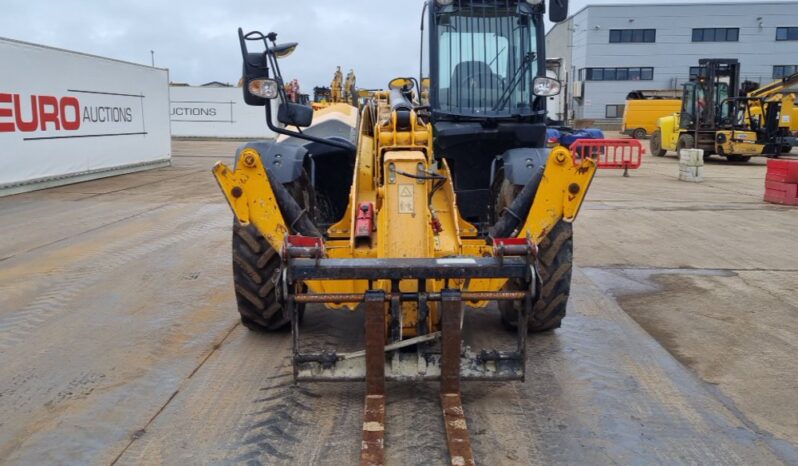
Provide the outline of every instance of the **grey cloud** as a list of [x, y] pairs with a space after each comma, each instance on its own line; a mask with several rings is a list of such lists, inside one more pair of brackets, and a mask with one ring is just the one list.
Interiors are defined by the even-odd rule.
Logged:
[[[84, 0], [78, 1], [4, 0], [0, 26], [1, 36], [145, 64], [150, 64], [150, 50], [155, 50], [156, 66], [169, 68], [172, 81], [199, 84], [210, 81], [236, 82], [240, 75], [241, 62], [236, 35], [236, 27], [278, 32], [280, 41], [298, 41], [300, 45], [296, 52], [282, 62], [284, 77], [299, 79], [306, 92], [316, 85], [328, 85], [336, 66], [357, 71], [359, 86], [370, 88], [383, 87], [391, 77], [418, 74], [419, 28], [422, 0], [297, 0], [290, 1], [157, 0]], [[573, 12], [586, 5], [588, 0], [575, 0], [571, 2]], [[640, 0], [591, 1], [591, 3], [640, 3]]]

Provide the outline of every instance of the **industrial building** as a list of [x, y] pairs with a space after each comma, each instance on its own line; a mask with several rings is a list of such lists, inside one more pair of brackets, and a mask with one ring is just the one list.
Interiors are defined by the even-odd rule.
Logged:
[[549, 103], [550, 118], [561, 120], [590, 120], [600, 125], [620, 122], [627, 94], [633, 90], [676, 89], [698, 73], [698, 59], [703, 58], [737, 58], [741, 64], [741, 79], [763, 84], [798, 71], [798, 1], [759, 1], [746, 3], [632, 4], [589, 5], [573, 14], [568, 20], [553, 26], [546, 36], [547, 56], [559, 65], [555, 71], [564, 84], [564, 96]]

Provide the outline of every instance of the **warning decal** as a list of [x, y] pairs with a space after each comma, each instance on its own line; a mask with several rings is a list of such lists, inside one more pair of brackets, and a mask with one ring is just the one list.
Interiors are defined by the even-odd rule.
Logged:
[[398, 208], [400, 214], [403, 213], [414, 214], [414, 186], [411, 184], [399, 184], [398, 189], [399, 193]]

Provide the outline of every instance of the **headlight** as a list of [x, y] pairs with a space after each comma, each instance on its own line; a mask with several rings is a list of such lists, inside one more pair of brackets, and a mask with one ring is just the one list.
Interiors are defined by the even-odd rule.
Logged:
[[439, 5], [444, 6], [451, 5], [453, 2], [453, 0], [436, 0], [438, 4]]
[[533, 94], [537, 96], [542, 96], [546, 97], [550, 96], [554, 96], [560, 93], [561, 89], [561, 83], [557, 79], [546, 77], [536, 77], [533, 82]]
[[267, 99], [275, 99], [278, 95], [278, 86], [277, 82], [271, 79], [254, 79], [248, 83], [248, 89], [249, 93], [255, 96]]

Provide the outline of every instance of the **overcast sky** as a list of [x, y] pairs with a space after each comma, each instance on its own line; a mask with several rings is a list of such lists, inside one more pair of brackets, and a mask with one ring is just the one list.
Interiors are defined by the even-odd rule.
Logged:
[[[317, 85], [328, 85], [338, 64], [345, 70], [355, 68], [359, 87], [370, 88], [383, 87], [391, 77], [418, 74], [419, 28], [422, 0], [92, 0], [1, 0], [0, 36], [150, 65], [150, 50], [154, 50], [156, 66], [169, 68], [171, 80], [196, 85], [211, 81], [236, 83], [240, 75], [241, 61], [236, 34], [239, 25], [246, 30], [276, 31], [280, 41], [295, 41], [301, 43], [296, 52], [281, 63], [284, 78], [299, 78], [305, 93]], [[659, 3], [655, 0], [570, 0], [572, 14], [587, 4], [618, 3]]]

